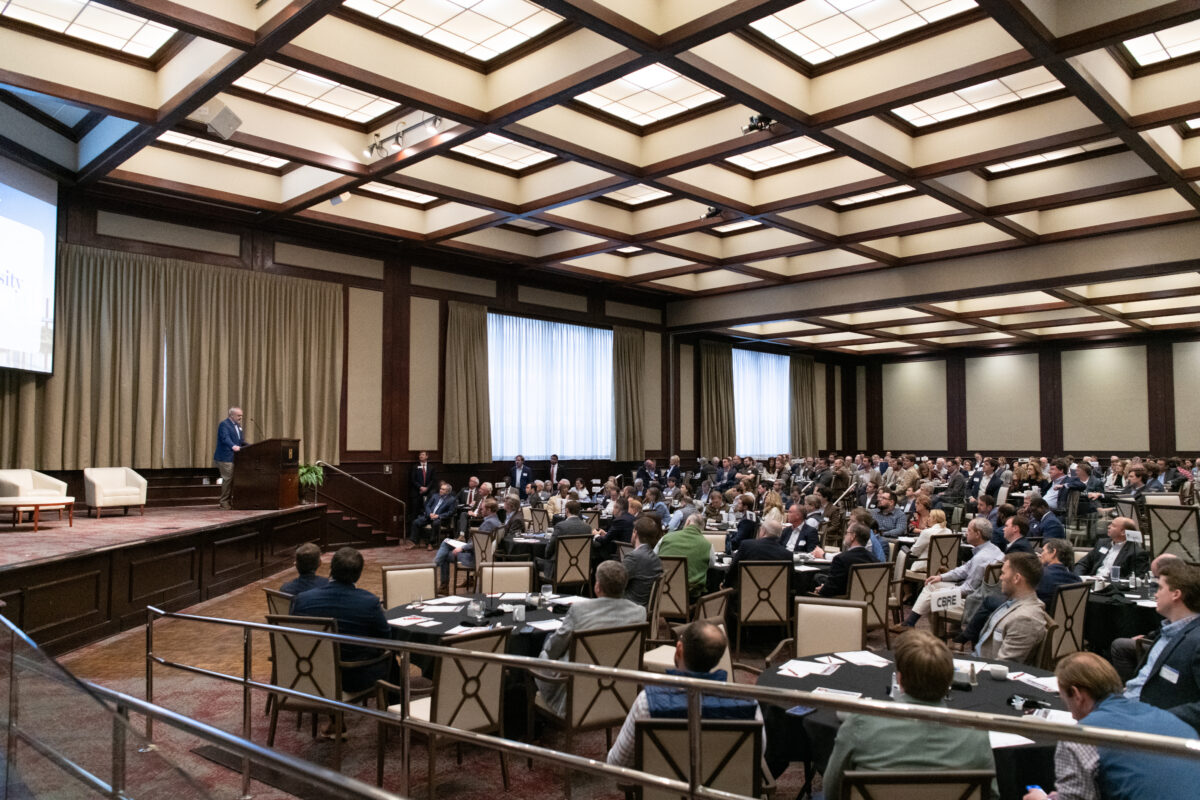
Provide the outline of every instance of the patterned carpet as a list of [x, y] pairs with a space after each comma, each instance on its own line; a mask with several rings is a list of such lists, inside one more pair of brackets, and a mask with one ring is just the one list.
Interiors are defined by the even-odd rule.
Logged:
[[[509, 800], [563, 796], [566, 777], [561, 770], [536, 763], [531, 771], [522, 760], [509, 760], [510, 790], [503, 791], [497, 753], [476, 748], [464, 747], [461, 767], [455, 761], [455, 748], [449, 747], [438, 751], [437, 795], [458, 800]], [[232, 733], [240, 734], [242, 717], [241, 690], [237, 685], [156, 667], [154, 702]], [[142, 698], [145, 694], [144, 665], [145, 629], [134, 629], [65, 655], [60, 661], [80, 677]], [[155, 624], [155, 651], [165, 657], [232, 674], [241, 674], [242, 640], [238, 630], [170, 620]], [[203, 742], [158, 727], [155, 735], [160, 752], [218, 797], [234, 800], [240, 791], [238, 774], [191, 752]], [[266, 608], [262, 587], [277, 587], [291, 575], [287, 571], [186, 610], [190, 613], [225, 618], [261, 621]], [[368, 719], [349, 720], [349, 740], [344, 744], [342, 773], [373, 784], [375, 775], [376, 725]], [[282, 752], [331, 768], [333, 757], [333, 742], [312, 738], [307, 715], [298, 731], [293, 715], [281, 716], [275, 747]], [[430, 562], [428, 551], [386, 548], [363, 551], [366, 564], [360, 586], [379, 594], [381, 565]], [[570, 774], [572, 797], [581, 800], [619, 800], [624, 796], [613, 781], [578, 773]], [[411, 796], [427, 797], [427, 751], [422, 739], [414, 737]], [[575, 736], [574, 753], [603, 761], [607, 749], [603, 731]], [[252, 701], [252, 740], [265, 746], [270, 718], [263, 713], [265, 698], [257, 693]], [[399, 736], [389, 738], [384, 787], [398, 792]], [[252, 638], [255, 678], [269, 680], [268, 644], [265, 636]], [[799, 765], [794, 765], [780, 779], [777, 797], [795, 797], [804, 779]], [[753, 652], [743, 654], [743, 661], [760, 666], [772, 643], [763, 641]], [[254, 784], [254, 797], [271, 799], [295, 796], [270, 787]], [[554, 747], [564, 745], [561, 732], [538, 732], [538, 743]], [[738, 680], [753, 681], [749, 674], [738, 674]], [[89, 726], [95, 733], [105, 728]], [[328, 554], [322, 572], [327, 573]]]
[[72, 554], [137, 542], [183, 531], [200, 531], [211, 527], [278, 514], [280, 511], [250, 511], [222, 510], [215, 505], [148, 508], [143, 517], [133, 508], [127, 517], [119, 511], [108, 510], [107, 515], [98, 519], [86, 517], [86, 507], [77, 501], [73, 525], [69, 525], [67, 514], [59, 521], [57, 511], [43, 511], [36, 534], [32, 522], [25, 521], [14, 526], [6, 509], [0, 518], [0, 568], [63, 557]]

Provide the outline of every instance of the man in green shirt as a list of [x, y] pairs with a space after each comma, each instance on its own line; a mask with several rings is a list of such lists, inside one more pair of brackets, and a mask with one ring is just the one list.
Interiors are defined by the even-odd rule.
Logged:
[[[832, 753], [823, 775], [824, 798], [841, 797], [841, 779], [844, 772], [856, 770], [875, 771], [908, 770], [995, 770], [988, 732], [912, 720], [849, 714], [839, 729]], [[893, 699], [899, 702], [917, 705], [943, 706], [954, 672], [953, 657], [945, 644], [927, 631], [913, 630], [901, 637], [895, 647], [895, 678], [900, 691]], [[992, 797], [1000, 796], [993, 778]]]
[[711, 544], [703, 534], [703, 517], [698, 513], [690, 516], [682, 528], [668, 533], [660, 539], [657, 548], [658, 557], [687, 557], [687, 567], [689, 595], [694, 598], [704, 593], [707, 583], [707, 570], [713, 562], [713, 552]]

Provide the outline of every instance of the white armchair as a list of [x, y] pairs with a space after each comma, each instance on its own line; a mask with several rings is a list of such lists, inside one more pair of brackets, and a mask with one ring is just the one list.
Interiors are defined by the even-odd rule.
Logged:
[[124, 467], [110, 467], [108, 468], [85, 468], [84, 473], [86, 504], [91, 508], [96, 509], [97, 519], [101, 516], [101, 509], [108, 507], [122, 507], [127, 515], [130, 506], [138, 506], [143, 516], [147, 493], [147, 480], [131, 469]]
[[0, 471], [0, 496], [7, 497], [65, 497], [67, 493], [67, 484], [48, 475], [28, 469], [8, 469]]

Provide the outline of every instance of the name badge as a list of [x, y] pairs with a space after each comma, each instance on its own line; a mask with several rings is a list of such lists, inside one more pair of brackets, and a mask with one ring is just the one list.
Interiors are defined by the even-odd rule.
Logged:
[[1172, 684], [1177, 684], [1179, 677], [1179, 672], [1175, 669], [1168, 666], [1163, 666], [1160, 671], [1160, 675], [1165, 679]]
[[1108, 547], [1102, 547], [1104, 548], [1100, 548], [1098, 552], [1101, 554], [1106, 554], [1110, 551]]

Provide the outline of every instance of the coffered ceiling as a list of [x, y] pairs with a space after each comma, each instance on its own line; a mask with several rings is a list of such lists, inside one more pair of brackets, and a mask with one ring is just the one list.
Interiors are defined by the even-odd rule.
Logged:
[[[0, 0], [0, 149], [71, 182], [192, 198], [256, 223], [291, 220], [521, 265], [525, 275], [545, 270], [635, 287], [675, 299], [737, 294], [849, 275], [892, 274], [926, 264], [1132, 231], [1174, 228], [1200, 219], [1200, 3], [1132, 0], [805, 0], [801, 3], [764, 0], [267, 0]], [[985, 292], [853, 313], [790, 315], [717, 329], [742, 338], [851, 353], [927, 350], [1195, 327], [1200, 320], [1198, 264], [1179, 263], [1171, 274], [1098, 283], [1071, 280], [1032, 292]], [[209, 133], [199, 120], [219, 106], [229, 107], [242, 123], [227, 141]]]

